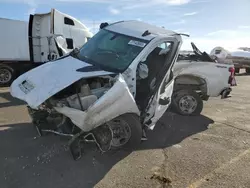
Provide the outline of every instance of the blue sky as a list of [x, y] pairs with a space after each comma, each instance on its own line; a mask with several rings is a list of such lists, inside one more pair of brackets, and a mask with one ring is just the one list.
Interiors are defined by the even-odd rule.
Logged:
[[226, 48], [230, 48], [244, 46], [250, 47], [250, 0], [0, 0], [0, 17], [23, 20], [28, 20], [30, 13], [44, 13], [49, 12], [51, 8], [55, 8], [62, 12], [70, 15], [82, 21], [92, 32], [96, 32], [100, 23], [106, 21], [112, 22], [120, 20], [135, 19], [144, 21], [176, 31], [190, 34], [191, 38], [184, 38], [183, 49], [190, 49], [190, 41], [194, 41], [200, 49], [210, 52], [213, 47], [218, 46], [222, 46]]

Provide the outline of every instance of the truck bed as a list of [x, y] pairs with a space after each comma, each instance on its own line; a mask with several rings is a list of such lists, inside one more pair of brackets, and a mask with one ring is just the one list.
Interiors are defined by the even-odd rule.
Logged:
[[28, 32], [28, 23], [23, 21], [14, 20], [2, 18], [0, 18], [0, 45], [1, 43], [0, 50], [0, 62], [5, 61], [29, 61], [30, 59], [29, 45]]

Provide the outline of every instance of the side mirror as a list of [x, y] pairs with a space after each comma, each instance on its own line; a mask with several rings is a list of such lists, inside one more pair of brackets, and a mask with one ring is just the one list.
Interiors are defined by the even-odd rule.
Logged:
[[81, 51], [77, 48], [74, 48], [71, 52], [71, 53], [69, 54], [74, 55], [80, 52]]

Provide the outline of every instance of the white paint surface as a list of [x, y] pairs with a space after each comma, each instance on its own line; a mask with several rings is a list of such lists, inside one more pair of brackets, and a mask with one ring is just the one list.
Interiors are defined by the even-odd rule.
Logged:
[[[85, 72], [76, 72], [77, 69], [89, 66], [91, 65], [83, 62], [70, 56], [56, 61], [47, 63], [29, 71], [18, 77], [12, 84], [10, 88], [12, 96], [18, 98], [27, 102], [32, 108], [36, 108], [46, 100], [52, 96], [73, 83], [82, 78], [86, 78], [95, 76], [106, 75], [110, 74], [110, 72], [103, 71]], [[26, 94], [20, 89], [19, 84], [26, 80], [28, 80], [33, 86], [34, 84], [34, 89], [30, 91], [30, 92]]]
[[28, 23], [23, 21], [13, 20], [0, 18], [0, 42], [1, 40], [0, 60], [10, 60], [29, 61], [30, 59], [29, 47], [28, 32]]
[[[201, 62], [191, 61], [193, 62], [187, 61], [178, 61], [174, 66], [174, 72], [175, 76], [188, 75], [195, 76], [201, 78], [205, 80], [207, 84], [207, 94], [211, 97], [215, 97], [219, 96], [221, 91], [226, 88], [230, 87], [230, 84], [228, 84], [228, 80], [230, 75], [229, 68], [233, 66], [234, 65], [223, 64], [219, 64], [211, 62]], [[222, 66], [226, 68], [220, 68], [216, 66]]]

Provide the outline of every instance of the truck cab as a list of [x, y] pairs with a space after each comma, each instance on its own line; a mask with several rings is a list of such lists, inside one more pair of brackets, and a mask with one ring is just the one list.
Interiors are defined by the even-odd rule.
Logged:
[[5, 49], [0, 52], [0, 86], [9, 86], [16, 77], [29, 70], [42, 64], [59, 58], [71, 52], [75, 48], [79, 48], [86, 43], [88, 39], [92, 37], [93, 35], [83, 23], [71, 16], [63, 13], [53, 8], [49, 13], [30, 15], [29, 22], [14, 20], [0, 18], [0, 26], [2, 30], [0, 38]]
[[71, 51], [75, 48], [79, 48], [87, 42], [88, 38], [91, 38], [93, 35], [88, 29], [85, 25], [75, 18], [69, 15], [62, 13], [55, 9], [52, 9], [51, 12], [44, 14], [40, 14], [30, 15], [29, 25], [30, 51], [31, 60], [37, 63], [46, 62], [57, 59], [59, 57], [63, 56]]

